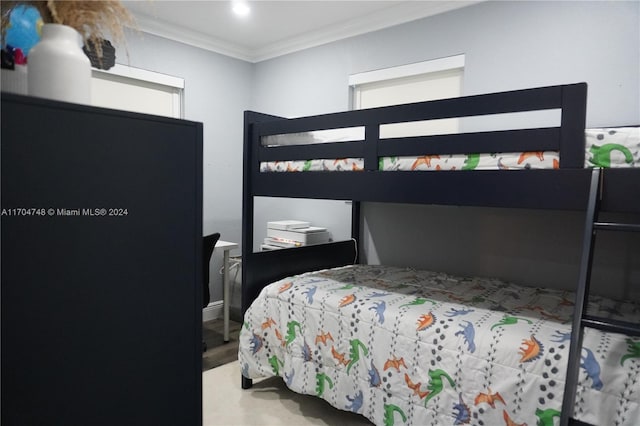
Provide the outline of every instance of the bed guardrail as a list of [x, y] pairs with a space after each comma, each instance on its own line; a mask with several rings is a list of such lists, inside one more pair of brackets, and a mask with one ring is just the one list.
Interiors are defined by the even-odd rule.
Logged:
[[[584, 134], [587, 85], [583, 83], [479, 95], [289, 119], [248, 112], [245, 145], [245, 177], [252, 195], [263, 196], [340, 199], [362, 201], [428, 203], [570, 209], [582, 208], [586, 202], [586, 193], [572, 194], [571, 188], [587, 185], [588, 177], [573, 171], [584, 167]], [[507, 183], [501, 170], [475, 172], [473, 188], [463, 183], [469, 179], [468, 171], [452, 173], [432, 173], [382, 172], [378, 170], [379, 159], [384, 156], [418, 155], [448, 153], [538, 151], [558, 150], [561, 158], [560, 170], [539, 170], [515, 173], [511, 183]], [[561, 110], [560, 127], [509, 130], [385, 139], [380, 138], [380, 126], [397, 123], [555, 109]], [[260, 168], [261, 161], [306, 160], [312, 158], [337, 159], [350, 157], [364, 158], [364, 170], [360, 172], [261, 173]], [[285, 146], [263, 146], [261, 138], [276, 135], [355, 127], [364, 127], [364, 140], [355, 141]], [[534, 189], [527, 198], [509, 192], [523, 183]], [[455, 184], [457, 193], [450, 190]]]
[[[555, 86], [479, 95], [320, 115], [255, 123], [253, 131], [253, 172], [259, 172], [259, 161], [288, 160], [306, 160], [310, 158], [330, 158], [363, 157], [366, 171], [378, 170], [378, 157], [390, 155], [401, 155], [448, 154], [478, 152], [499, 152], [553, 150], [560, 151], [562, 168], [581, 168], [584, 163], [583, 143], [585, 122], [587, 85], [582, 83]], [[562, 113], [560, 127], [536, 129], [518, 129], [514, 130], [380, 139], [380, 126], [384, 125], [429, 120], [470, 117], [509, 113], [547, 110], [560, 109]], [[308, 145], [268, 147], [261, 144], [262, 137], [275, 135], [354, 127], [365, 127], [365, 137], [363, 141], [344, 142]]]

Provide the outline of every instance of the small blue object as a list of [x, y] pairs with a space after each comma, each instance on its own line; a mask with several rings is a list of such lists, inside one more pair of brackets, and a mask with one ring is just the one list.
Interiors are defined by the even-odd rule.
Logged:
[[4, 45], [10, 45], [16, 48], [20, 48], [26, 57], [31, 49], [40, 39], [43, 22], [40, 14], [36, 8], [32, 6], [27, 6], [21, 5], [14, 8], [11, 13], [9, 21], [9, 25], [6, 31]]

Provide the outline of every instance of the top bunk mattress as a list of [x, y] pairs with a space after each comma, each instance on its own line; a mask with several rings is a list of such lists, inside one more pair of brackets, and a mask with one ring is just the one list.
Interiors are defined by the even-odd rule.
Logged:
[[[420, 156], [391, 156], [379, 157], [378, 170], [383, 171], [442, 171], [469, 170], [515, 170], [538, 169], [558, 169], [560, 165], [560, 156], [558, 151], [527, 151], [522, 152], [424, 155]], [[612, 168], [629, 168], [640, 167], [640, 127], [606, 127], [585, 129], [585, 168], [595, 167]], [[338, 171], [364, 171], [364, 158], [337, 158], [335, 159], [321, 159], [266, 161], [260, 163], [260, 172]], [[263, 145], [271, 146], [290, 145], [304, 145], [320, 143], [330, 143], [363, 140], [364, 134], [356, 129], [345, 129], [343, 133], [320, 132], [267, 136], [263, 141]]]

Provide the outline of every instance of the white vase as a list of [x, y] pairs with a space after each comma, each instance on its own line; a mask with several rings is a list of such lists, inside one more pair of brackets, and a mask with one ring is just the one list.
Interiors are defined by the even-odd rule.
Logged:
[[30, 50], [27, 60], [28, 95], [75, 103], [90, 104], [91, 96], [91, 67], [89, 59], [82, 50], [83, 41], [81, 35], [73, 28], [65, 25], [55, 24], [45, 24], [42, 28], [42, 35], [40, 41]]

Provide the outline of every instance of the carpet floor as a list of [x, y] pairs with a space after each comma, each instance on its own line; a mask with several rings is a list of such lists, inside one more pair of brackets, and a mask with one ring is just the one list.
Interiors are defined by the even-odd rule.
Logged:
[[241, 389], [240, 367], [238, 361], [235, 361], [203, 372], [203, 426], [305, 426], [310, 425], [371, 426], [372, 422], [360, 415], [335, 409], [322, 399], [313, 396], [297, 394], [289, 390], [280, 378], [276, 377], [259, 380], [254, 380], [253, 388], [246, 390]]

